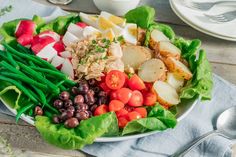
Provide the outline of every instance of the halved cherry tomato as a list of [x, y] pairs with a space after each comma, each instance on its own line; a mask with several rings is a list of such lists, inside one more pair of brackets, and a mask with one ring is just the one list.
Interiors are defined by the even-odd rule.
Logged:
[[156, 93], [150, 92], [143, 92], [144, 101], [143, 104], [147, 106], [151, 106], [155, 105], [156, 101], [157, 101], [157, 97]]
[[143, 96], [141, 92], [137, 90], [134, 90], [132, 93], [132, 95], [129, 101], [128, 100], [128, 105], [136, 107], [142, 106], [143, 104]]
[[118, 111], [124, 108], [124, 103], [118, 100], [112, 100], [111, 102], [110, 100], [109, 107], [109, 111]]
[[127, 118], [124, 116], [120, 116], [122, 117], [118, 117], [118, 124], [119, 128], [124, 128], [127, 124], [129, 122]]
[[142, 107], [138, 108], [135, 108], [134, 111], [138, 112], [141, 116], [142, 118], [146, 118], [147, 116], [147, 112], [146, 108]]
[[105, 79], [105, 82], [108, 87], [113, 90], [115, 90], [119, 89], [123, 87], [125, 82], [125, 74], [122, 72], [117, 70], [114, 70], [110, 71], [107, 75]]
[[132, 95], [132, 91], [130, 89], [126, 88], [120, 88], [122, 89], [118, 89], [116, 92], [116, 96], [117, 100], [119, 100], [123, 102], [124, 104], [128, 103], [128, 102]]
[[133, 111], [134, 107], [127, 105], [125, 105], [124, 109], [125, 109], [129, 112]]
[[115, 91], [111, 91], [110, 94], [110, 100], [117, 100], [117, 92]]
[[133, 90], [142, 90], [146, 88], [144, 82], [140, 79], [142, 78], [137, 77], [139, 76], [135, 74], [129, 79], [128, 84], [129, 88]]
[[108, 106], [104, 104], [99, 106], [95, 109], [94, 114], [96, 116], [107, 113], [109, 110], [108, 111]]
[[107, 87], [106, 83], [103, 82], [98, 85], [102, 88], [102, 90], [108, 93], [112, 90], [108, 87]]
[[144, 84], [145, 84], [147, 90], [150, 91], [152, 89], [153, 85], [153, 83], [149, 83], [145, 82]]
[[127, 119], [130, 121], [142, 118], [142, 116], [140, 115], [141, 114], [135, 111], [131, 111], [133, 112], [129, 112], [127, 115]]
[[116, 111], [116, 115], [117, 117], [124, 116], [128, 114], [128, 111], [127, 110], [123, 108], [124, 109], [122, 109], [118, 111]]
[[125, 83], [123, 87], [128, 87], [128, 83], [129, 79], [128, 75], [125, 73], [124, 72], [125, 78]]

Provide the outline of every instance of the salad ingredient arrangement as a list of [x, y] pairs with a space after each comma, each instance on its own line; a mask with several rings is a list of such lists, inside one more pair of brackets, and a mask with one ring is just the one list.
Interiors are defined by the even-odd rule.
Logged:
[[[72, 14], [58, 17], [47, 24], [42, 17], [35, 15], [32, 20], [26, 19], [19, 19], [4, 23], [0, 29], [0, 34], [4, 37], [0, 54], [0, 83], [0, 97], [5, 101], [16, 100], [11, 107], [17, 110], [16, 121], [20, 118], [22, 114], [30, 116], [35, 122], [35, 126], [45, 140], [54, 145], [67, 149], [79, 149], [88, 144], [92, 143], [98, 137], [113, 137], [166, 129], [175, 127], [177, 123], [175, 113], [171, 110], [184, 99], [194, 99], [199, 96], [202, 100], [210, 99], [212, 86], [212, 77], [210, 65], [203, 50], [198, 51], [201, 44], [199, 40], [188, 41], [182, 38], [176, 37], [172, 29], [166, 25], [154, 22], [155, 10], [147, 6], [142, 6], [130, 11], [122, 18], [103, 11], [97, 16], [81, 13], [77, 15]], [[11, 92], [11, 99], [8, 98]]]

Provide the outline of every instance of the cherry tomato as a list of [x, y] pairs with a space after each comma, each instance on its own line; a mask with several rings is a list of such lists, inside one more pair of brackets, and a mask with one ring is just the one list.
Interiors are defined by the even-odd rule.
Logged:
[[149, 83], [145, 82], [144, 84], [145, 84], [147, 90], [150, 91], [152, 89], [153, 85], [153, 83]]
[[147, 93], [143, 92], [144, 101], [143, 104], [147, 106], [151, 106], [155, 105], [155, 104], [157, 100], [157, 95], [155, 93], [151, 92], [145, 92]]
[[133, 90], [142, 90], [146, 88], [144, 82], [140, 79], [142, 78], [137, 77], [139, 76], [135, 74], [129, 79], [128, 84], [129, 88]]
[[131, 111], [133, 112], [129, 112], [127, 115], [127, 119], [130, 121], [142, 118], [142, 116], [140, 115], [141, 114], [135, 111]]
[[96, 116], [107, 113], [108, 111], [108, 106], [104, 104], [99, 106], [95, 109], [94, 114]]
[[118, 89], [116, 92], [116, 96], [117, 100], [119, 100], [123, 102], [124, 104], [128, 103], [128, 102], [132, 95], [132, 91], [130, 89], [126, 88], [120, 88], [122, 89]]
[[124, 128], [127, 124], [129, 122], [127, 118], [124, 116], [120, 116], [122, 117], [118, 117], [118, 124], [119, 128]]
[[128, 83], [129, 79], [128, 75], [125, 73], [124, 72], [125, 78], [125, 83], [123, 87], [128, 87]]
[[123, 87], [125, 82], [125, 74], [122, 72], [117, 70], [114, 70], [110, 71], [107, 75], [105, 79], [105, 82], [108, 87], [113, 90], [115, 90], [119, 89]]
[[103, 92], [104, 91], [108, 93], [112, 90], [108, 87], [107, 87], [106, 83], [102, 82], [102, 84], [101, 82], [99, 86], [102, 88]]
[[125, 109], [129, 112], [133, 111], [134, 107], [127, 105], [125, 105], [124, 109]]
[[118, 111], [124, 108], [124, 103], [118, 100], [112, 100], [111, 102], [110, 100], [109, 107], [109, 111]]
[[118, 110], [120, 111], [116, 111], [116, 113], [117, 117], [124, 116], [128, 114], [128, 111], [127, 110], [123, 108], [124, 109]]
[[115, 91], [111, 91], [110, 94], [110, 99], [113, 100], [117, 100], [118, 99], [117, 96], [117, 92]]
[[132, 95], [129, 101], [128, 100], [128, 105], [136, 107], [142, 106], [143, 104], [143, 96], [141, 92], [137, 90], [134, 90], [132, 93]]
[[138, 108], [135, 108], [134, 111], [138, 112], [141, 116], [142, 118], [146, 118], [147, 116], [147, 112], [146, 108], [142, 107]]

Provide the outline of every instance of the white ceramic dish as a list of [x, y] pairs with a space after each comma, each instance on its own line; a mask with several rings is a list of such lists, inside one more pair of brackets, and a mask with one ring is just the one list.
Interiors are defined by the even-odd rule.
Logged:
[[96, 5], [99, 10], [107, 11], [107, 12], [120, 16], [124, 15], [125, 13], [132, 9], [137, 8], [135, 7], [139, 4], [140, 0], [93, 0], [94, 4]]
[[218, 38], [231, 41], [236, 41], [236, 31], [235, 27], [236, 23], [236, 19], [230, 22], [220, 24], [218, 23], [214, 23], [212, 22], [204, 16], [204, 13], [211, 14], [219, 14], [223, 12], [226, 12], [233, 9], [230, 6], [218, 7], [217, 6], [206, 12], [197, 11], [186, 7], [181, 3], [181, 0], [169, 0], [172, 9], [179, 18], [192, 27], [197, 30], [204, 33], [215, 37]]
[[[196, 98], [194, 99], [183, 101], [177, 106], [177, 118], [178, 122], [185, 118], [191, 111], [194, 107], [196, 105], [197, 105], [200, 100], [200, 98]], [[139, 138], [147, 136], [160, 132], [161, 131], [150, 131], [150, 132], [138, 134], [124, 136], [116, 137], [100, 137], [95, 140], [95, 142], [114, 142], [127, 140], [132, 139]], [[32, 125], [34, 125], [34, 121], [32, 117], [28, 116], [27, 116], [23, 114], [21, 117], [21, 119], [28, 123]], [[1, 100], [6, 107], [15, 115], [17, 113], [15, 109], [13, 109], [9, 106], [12, 106], [8, 104], [2, 99]]]

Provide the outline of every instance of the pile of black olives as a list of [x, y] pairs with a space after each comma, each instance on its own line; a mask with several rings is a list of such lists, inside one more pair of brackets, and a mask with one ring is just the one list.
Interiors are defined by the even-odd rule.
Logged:
[[59, 95], [59, 99], [56, 99], [53, 104], [53, 106], [59, 110], [61, 114], [53, 117], [53, 122], [57, 124], [62, 123], [68, 128], [73, 128], [79, 125], [80, 120], [85, 120], [91, 117], [92, 116], [94, 111], [99, 105], [106, 104], [108, 101], [107, 93], [101, 89], [98, 85], [98, 83], [95, 79], [91, 79], [89, 80], [81, 80], [76, 86], [72, 87], [71, 91], [70, 92], [66, 91], [64, 91]]

